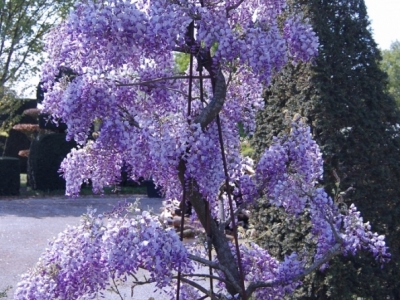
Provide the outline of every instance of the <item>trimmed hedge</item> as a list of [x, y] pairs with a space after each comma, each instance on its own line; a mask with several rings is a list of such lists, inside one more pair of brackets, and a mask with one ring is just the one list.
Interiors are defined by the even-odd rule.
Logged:
[[[20, 161], [20, 173], [27, 173], [27, 157], [21, 157], [18, 155], [19, 151], [29, 149], [30, 145], [30, 139], [23, 133], [12, 129], [8, 132], [9, 136], [6, 142], [3, 137], [0, 137], [0, 155], [4, 154], [5, 156], [18, 158]], [[37, 120], [28, 115], [23, 115], [23, 112], [28, 109], [36, 108], [37, 103], [36, 100], [28, 99], [19, 99], [21, 105], [17, 110], [13, 112], [13, 116], [0, 112], [0, 125], [4, 121], [10, 118], [15, 121], [19, 121], [14, 124], [37, 124]], [[16, 119], [15, 116], [19, 116]]]
[[156, 187], [155, 183], [151, 180], [147, 180], [149, 181], [145, 181], [145, 183], [147, 190], [147, 194], [149, 198], [162, 198], [163, 196], [162, 191], [162, 187]]
[[20, 172], [22, 173], [26, 173], [27, 171], [27, 158], [25, 157], [21, 157], [18, 155], [19, 151], [29, 149], [31, 142], [27, 136], [23, 133], [19, 131], [12, 129], [11, 129], [7, 140], [5, 144], [5, 148], [4, 155], [8, 157], [14, 157], [20, 160]]
[[10, 157], [0, 157], [0, 195], [18, 195], [20, 187], [20, 162], [18, 158]]
[[4, 155], [3, 154], [6, 143], [7, 137], [5, 136], [0, 136], [0, 156]]
[[29, 182], [32, 188], [46, 191], [51, 190], [65, 189], [65, 180], [60, 175], [58, 171], [62, 161], [70, 151], [77, 144], [73, 141], [66, 141], [66, 134], [55, 133], [53, 134], [47, 134], [42, 136], [37, 140], [33, 141], [31, 145], [29, 157]]

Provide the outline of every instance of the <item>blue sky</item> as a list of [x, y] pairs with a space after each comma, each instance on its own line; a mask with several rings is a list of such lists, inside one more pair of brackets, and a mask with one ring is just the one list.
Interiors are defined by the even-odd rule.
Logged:
[[364, 0], [367, 7], [368, 14], [371, 22], [371, 26], [374, 38], [378, 45], [380, 49], [384, 50], [389, 49], [391, 43], [397, 40], [400, 40], [400, 0]]

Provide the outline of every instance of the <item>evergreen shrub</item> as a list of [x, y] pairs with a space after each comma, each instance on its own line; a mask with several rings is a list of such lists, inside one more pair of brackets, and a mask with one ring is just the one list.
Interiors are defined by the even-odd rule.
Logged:
[[37, 140], [33, 141], [30, 149], [29, 160], [29, 181], [32, 188], [45, 191], [52, 190], [65, 189], [65, 180], [60, 175], [58, 171], [62, 161], [70, 151], [77, 144], [73, 141], [66, 141], [66, 134], [55, 133], [53, 134], [48, 134], [40, 136]]
[[[380, 53], [369, 29], [369, 21], [364, 0], [321, 1], [317, 0], [288, 0], [287, 9], [292, 13], [309, 19], [319, 39], [320, 44], [318, 57], [311, 63], [289, 64], [279, 72], [266, 92], [265, 109], [257, 117], [258, 125], [252, 140], [256, 161], [272, 141], [272, 137], [285, 134], [292, 117], [298, 114], [309, 124], [313, 137], [322, 150], [324, 162], [324, 177], [321, 184], [332, 197], [341, 203], [344, 209], [354, 203], [361, 213], [365, 221], [371, 222], [373, 230], [385, 235], [392, 257], [391, 262], [382, 267], [370, 256], [361, 254], [333, 259], [328, 270], [310, 275], [297, 292], [296, 299], [400, 299], [400, 188], [400, 146], [398, 138], [399, 111], [394, 100], [387, 93], [387, 75], [379, 69]], [[268, 205], [268, 199], [262, 199], [253, 214], [259, 234], [256, 238], [258, 243], [273, 250], [281, 259], [292, 252], [313, 251], [312, 244], [306, 249], [299, 249], [300, 239], [307, 243], [307, 234], [309, 230], [309, 221], [306, 214], [293, 221], [286, 217], [284, 212]], [[304, 233], [303, 237], [297, 228], [301, 228]]]
[[147, 190], [147, 196], [150, 198], [161, 198], [163, 197], [162, 192], [162, 187], [156, 187], [155, 182], [154, 184], [153, 180], [149, 180], [145, 182], [145, 183]]
[[36, 108], [36, 100], [28, 99], [18, 99], [17, 105], [15, 111], [3, 113], [5, 112], [0, 111], [0, 127], [4, 126], [3, 127], [3, 131], [8, 132], [8, 139], [6, 140], [2, 137], [0, 137], [0, 154], [5, 156], [18, 158], [20, 161], [20, 173], [27, 173], [27, 157], [21, 157], [18, 155], [19, 151], [29, 149], [30, 145], [30, 140], [23, 133], [9, 128], [16, 124], [37, 124], [37, 120], [28, 115], [24, 115], [23, 112], [28, 109]]
[[3, 155], [4, 150], [7, 138], [6, 136], [0, 135], [0, 156]]
[[9, 195], [18, 195], [20, 187], [20, 163], [18, 158], [10, 157], [0, 157], [0, 196]]
[[21, 157], [18, 155], [19, 151], [29, 149], [31, 143], [28, 137], [23, 133], [19, 131], [12, 129], [11, 129], [9, 133], [9, 135], [5, 143], [5, 145], [4, 156], [16, 158], [20, 160], [20, 172], [22, 173], [26, 173], [27, 171], [27, 158], [25, 157]]

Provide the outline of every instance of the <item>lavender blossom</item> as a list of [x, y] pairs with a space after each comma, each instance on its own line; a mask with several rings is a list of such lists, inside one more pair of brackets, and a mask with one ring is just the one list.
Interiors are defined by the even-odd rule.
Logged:
[[131, 217], [126, 214], [122, 216], [121, 212], [110, 214], [106, 219], [101, 215], [95, 216], [95, 211], [90, 211], [82, 218], [80, 226], [70, 227], [49, 244], [49, 248], [43, 253], [37, 265], [23, 276], [17, 288], [14, 299], [78, 299], [82, 297], [95, 297], [100, 291], [110, 287], [110, 279], [119, 279], [125, 281], [129, 272], [134, 273], [140, 268], [150, 272], [150, 280], [157, 283], [158, 289], [169, 285], [174, 274], [179, 268], [187, 273], [192, 271], [191, 263], [188, 259], [186, 249], [173, 230], [165, 230], [156, 218], [147, 212]]
[[[161, 0], [111, 1], [77, 3], [69, 18], [48, 35], [46, 45], [49, 61], [44, 65], [42, 77], [46, 91], [43, 110], [61, 118], [68, 126], [67, 139], [73, 139], [79, 144], [62, 163], [61, 171], [67, 182], [67, 195], [78, 196], [82, 182], [93, 181], [94, 192], [102, 192], [102, 187], [118, 182], [122, 165], [128, 166], [131, 178], [152, 177], [156, 184], [164, 188], [167, 199], [181, 199], [187, 189], [187, 196], [210, 208], [205, 213], [198, 207], [193, 216], [215, 227], [209, 238], [219, 235], [217, 255], [232, 258], [239, 255], [225, 242], [225, 235], [217, 226], [224, 222], [218, 218], [233, 218], [231, 209], [219, 214], [220, 203], [229, 208], [230, 203], [227, 191], [231, 190], [234, 197], [232, 211], [252, 203], [260, 196], [265, 196], [271, 203], [296, 216], [308, 210], [313, 224], [311, 238], [316, 244], [316, 253], [309, 253], [305, 259], [294, 253], [281, 262], [255, 244], [241, 246], [241, 265], [235, 260], [208, 259], [202, 252], [184, 245], [173, 230], [165, 229], [156, 218], [145, 212], [138, 216], [130, 217], [119, 208], [113, 213], [103, 216], [89, 212], [78, 226], [67, 229], [52, 242], [34, 269], [22, 276], [14, 299], [76, 299], [95, 296], [114, 279], [125, 280], [127, 273], [135, 274], [140, 267], [150, 272], [150, 279], [160, 290], [175, 284], [176, 272], [193, 272], [192, 260], [214, 267], [221, 273], [220, 294], [229, 299], [238, 299], [241, 287], [237, 268], [243, 267], [246, 284], [244, 293], [255, 294], [258, 299], [276, 299], [292, 293], [308, 271], [305, 266], [311, 262], [314, 270], [325, 266], [331, 255], [353, 253], [362, 248], [370, 250], [379, 261], [386, 262], [389, 256], [382, 236], [372, 233], [353, 206], [343, 215], [318, 183], [323, 173], [322, 156], [306, 125], [294, 119], [289, 135], [275, 139], [254, 170], [252, 162], [241, 157], [238, 123], [250, 134], [254, 131], [256, 111], [263, 107], [262, 87], [271, 83], [272, 75], [280, 70], [288, 61], [310, 60], [317, 53], [318, 41], [309, 24], [296, 16], [288, 16], [281, 31], [278, 20], [284, 17], [285, 0], [245, 1], [182, 0], [176, 1]], [[175, 63], [176, 52], [192, 55], [194, 68], [178, 74]], [[76, 74], [75, 78], [55, 80], [61, 67], [69, 67]], [[200, 297], [198, 293], [184, 284], [181, 296], [188, 299]], [[96, 128], [92, 135], [93, 123]]]

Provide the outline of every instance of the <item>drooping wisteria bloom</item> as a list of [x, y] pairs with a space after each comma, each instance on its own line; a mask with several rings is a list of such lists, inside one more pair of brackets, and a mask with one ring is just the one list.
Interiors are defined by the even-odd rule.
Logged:
[[[95, 3], [77, 4], [67, 20], [47, 37], [47, 50], [50, 58], [43, 68], [43, 84], [47, 90], [43, 109], [61, 118], [68, 126], [68, 138], [73, 139], [82, 145], [82, 149], [73, 152], [63, 164], [62, 169], [67, 179], [67, 194], [74, 195], [78, 193], [81, 181], [92, 177], [101, 186], [118, 180], [117, 172], [108, 172], [128, 163], [132, 168], [134, 177], [150, 177], [166, 189], [167, 196], [178, 197], [182, 191], [177, 181], [176, 167], [184, 152], [188, 173], [198, 181], [202, 193], [211, 200], [218, 194], [220, 182], [224, 177], [218, 153], [219, 145], [215, 122], [208, 122], [207, 129], [195, 119], [207, 105], [215, 100], [214, 88], [218, 72], [222, 72], [225, 89], [225, 95], [220, 114], [230, 169], [236, 169], [239, 162], [239, 144], [237, 123], [241, 122], [250, 134], [255, 128], [255, 112], [263, 107], [262, 86], [269, 83], [272, 75], [283, 66], [291, 55], [297, 59], [308, 59], [316, 54], [317, 39], [310, 26], [296, 18], [287, 23], [284, 30], [279, 30], [278, 19], [285, 6], [285, 1], [220, 1], [156, 1], [109, 1], [105, 3]], [[194, 68], [203, 70], [203, 76], [213, 76], [214, 80], [204, 78], [202, 89], [198, 79], [193, 83], [190, 117], [187, 110], [188, 78], [180, 79], [176, 72], [175, 53], [192, 53], [195, 57]], [[61, 67], [71, 68], [76, 77], [54, 81]], [[98, 126], [98, 136], [94, 142], [87, 142], [95, 122]], [[195, 21], [192, 37], [188, 37], [188, 26]], [[98, 171], [91, 170], [94, 161], [103, 162], [96, 164]], [[205, 184], [202, 179], [210, 176], [214, 178]], [[198, 123], [202, 129], [197, 128], [189, 123]]]
[[[108, 286], [109, 280], [133, 274], [140, 268], [148, 270], [159, 288], [163, 289], [179, 280], [183, 285], [168, 290], [168, 295], [175, 300], [174, 292], [179, 289], [182, 297], [189, 299], [212, 294], [213, 299], [246, 299], [254, 293], [258, 299], [277, 299], [293, 292], [304, 276], [317, 269], [326, 267], [329, 259], [338, 254], [351, 254], [361, 248], [369, 249], [382, 263], [389, 258], [383, 237], [372, 233], [353, 205], [345, 215], [339, 211], [332, 200], [317, 184], [322, 175], [322, 156], [307, 127], [296, 119], [288, 136], [275, 140], [256, 167], [240, 155], [239, 127], [251, 134], [255, 127], [255, 114], [263, 105], [262, 90], [288, 61], [310, 60], [317, 53], [318, 41], [309, 24], [299, 16], [286, 16], [284, 0], [141, 0], [133, 1], [111, 0], [79, 3], [64, 22], [47, 37], [48, 62], [44, 66], [42, 79], [46, 90], [44, 110], [63, 120], [68, 126], [67, 138], [75, 140], [79, 144], [62, 163], [61, 170], [67, 182], [67, 195], [78, 196], [82, 182], [92, 181], [95, 193], [119, 180], [121, 167], [126, 166], [132, 179], [151, 178], [163, 188], [167, 198], [191, 202], [194, 212], [207, 234], [207, 248], [213, 247], [215, 254], [210, 260], [205, 251], [183, 245], [174, 231], [167, 230], [154, 218], [147, 213], [134, 217], [116, 213], [107, 217], [88, 214], [80, 226], [68, 229], [52, 243], [34, 270], [24, 275], [15, 295], [15, 299], [75, 299], [94, 296]], [[225, 226], [232, 226], [235, 232], [235, 215], [245, 206], [253, 203], [260, 196], [266, 196], [272, 205], [281, 206], [289, 213], [297, 216], [305, 210], [309, 211], [313, 225], [312, 238], [316, 245], [316, 253], [301, 254], [293, 253], [281, 262], [257, 245], [230, 245], [224, 234]], [[192, 281], [193, 271], [190, 260], [218, 270], [212, 277], [218, 281], [220, 290], [212, 292]], [[177, 56], [183, 54], [191, 58], [186, 72], [179, 72], [175, 61]], [[68, 67], [71, 75], [60, 78], [59, 72]]]
[[149, 282], [157, 282], [156, 287], [162, 288], [170, 284], [174, 275], [179, 269], [189, 273], [192, 269], [192, 263], [188, 258], [186, 249], [173, 229], [166, 230], [156, 217], [147, 212], [131, 217], [127, 216], [129, 205], [124, 205], [117, 211], [109, 214], [96, 216], [94, 211], [89, 211], [82, 219], [80, 225], [68, 228], [49, 244], [49, 248], [44, 252], [36, 266], [23, 276], [16, 290], [15, 299], [79, 299], [98, 295], [99, 291], [109, 288], [111, 279], [126, 281], [127, 273], [136, 273], [139, 268], [149, 271]]
[[267, 149], [257, 165], [256, 180], [254, 189], [258, 189], [262, 195], [266, 195], [271, 204], [282, 207], [289, 213], [297, 215], [306, 210], [309, 212], [312, 223], [312, 234], [316, 243], [315, 262], [328, 256], [334, 245], [336, 251], [344, 254], [353, 253], [362, 248], [370, 250], [377, 259], [383, 263], [389, 259], [390, 255], [384, 242], [384, 237], [372, 232], [369, 223], [365, 223], [354, 205], [350, 206], [345, 214], [341, 213], [332, 199], [318, 184], [318, 180], [323, 178], [323, 163], [322, 154], [317, 144], [312, 138], [309, 127], [300, 121], [296, 121], [291, 124], [291, 131], [288, 135], [275, 140], [271, 146]]

